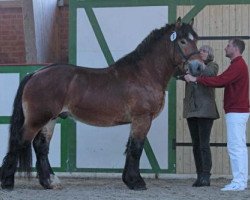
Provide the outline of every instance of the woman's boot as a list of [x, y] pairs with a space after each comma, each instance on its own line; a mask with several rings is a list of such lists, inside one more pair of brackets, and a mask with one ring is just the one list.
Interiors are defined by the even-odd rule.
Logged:
[[210, 186], [210, 174], [201, 174], [199, 178], [198, 180], [197, 178], [198, 181], [194, 183], [196, 185], [193, 187], [199, 187]]
[[197, 186], [201, 184], [200, 183], [201, 174], [197, 174], [197, 178], [195, 182], [193, 183], [192, 187], [199, 187]]

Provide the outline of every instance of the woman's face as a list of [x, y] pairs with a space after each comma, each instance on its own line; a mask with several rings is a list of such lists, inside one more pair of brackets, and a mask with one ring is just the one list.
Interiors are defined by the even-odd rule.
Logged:
[[203, 49], [198, 50], [200, 51], [200, 55], [202, 60], [204, 61], [207, 60], [208, 54], [209, 53], [205, 50]]

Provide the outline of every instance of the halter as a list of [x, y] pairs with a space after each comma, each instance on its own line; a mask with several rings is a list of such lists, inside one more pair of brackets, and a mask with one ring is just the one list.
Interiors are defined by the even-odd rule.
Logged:
[[[175, 50], [176, 44], [177, 42], [177, 47], [180, 54], [183, 59], [184, 57], [185, 62], [184, 60], [183, 65], [185, 65], [187, 63], [191, 56], [201, 53], [199, 51], [195, 51], [187, 55], [184, 54], [179, 44], [177, 38], [176, 40], [177, 36], [177, 35], [175, 31], [171, 34], [170, 38], [171, 42], [175, 43], [174, 44], [174, 46], [173, 59], [175, 63]], [[176, 67], [180, 64], [175, 64], [174, 67]]]
[[185, 60], [184, 64], [185, 63], [189, 60], [189, 58], [192, 56], [197, 54], [201, 54], [200, 53], [199, 51], [195, 51], [189, 54], [190, 55], [185, 55], [182, 50], [181, 47], [180, 47], [178, 42], [176, 42], [175, 41], [175, 45], [177, 43], [177, 46], [179, 51], [181, 55]]

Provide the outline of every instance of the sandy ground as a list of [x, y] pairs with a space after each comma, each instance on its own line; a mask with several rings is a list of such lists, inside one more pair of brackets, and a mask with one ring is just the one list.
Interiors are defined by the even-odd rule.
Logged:
[[191, 186], [194, 181], [194, 178], [185, 178], [181, 179], [165, 178], [156, 179], [150, 178], [145, 178], [148, 189], [143, 191], [134, 191], [130, 190], [125, 186], [120, 178], [94, 178], [96, 177], [88, 178], [72, 178], [60, 177], [63, 189], [53, 190], [44, 190], [39, 184], [37, 179], [33, 178], [29, 181], [24, 178], [17, 178], [14, 190], [8, 191], [0, 189], [0, 200], [25, 200], [29, 199], [40, 200], [90, 200], [149, 200], [179, 200], [183, 199], [188, 200], [222, 200], [226, 199], [235, 200], [250, 200], [250, 188], [244, 191], [238, 192], [221, 192], [219, 189], [230, 181], [224, 178], [213, 178], [211, 181], [211, 186], [209, 187], [195, 188]]

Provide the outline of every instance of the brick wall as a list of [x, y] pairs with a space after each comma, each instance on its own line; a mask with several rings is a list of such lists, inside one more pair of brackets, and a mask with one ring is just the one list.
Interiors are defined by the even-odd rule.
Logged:
[[0, 8], [0, 64], [21, 63], [25, 63], [25, 46], [24, 39], [23, 24], [22, 9], [20, 8]]
[[58, 51], [59, 55], [60, 62], [64, 63], [68, 63], [68, 41], [69, 23], [69, 7], [67, 6], [63, 6], [65, 7], [59, 7], [58, 18], [59, 20], [58, 21], [59, 29], [58, 27], [59, 33], [59, 53]]
[[[25, 47], [25, 43], [23, 27], [23, 23], [22, 8], [20, 7], [14, 7], [8, 8], [4, 7], [0, 7], [0, 64], [15, 64], [26, 63]], [[56, 49], [58, 57], [53, 59], [48, 62], [68, 63], [68, 10], [69, 10], [68, 6], [58, 7], [57, 18], [57, 24], [58, 28], [53, 31], [59, 31], [55, 34], [58, 38], [54, 45], [59, 45], [53, 48]]]

